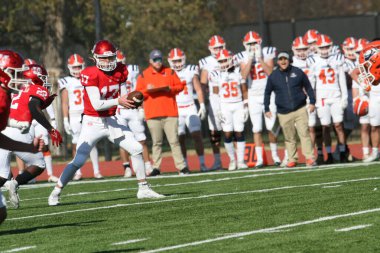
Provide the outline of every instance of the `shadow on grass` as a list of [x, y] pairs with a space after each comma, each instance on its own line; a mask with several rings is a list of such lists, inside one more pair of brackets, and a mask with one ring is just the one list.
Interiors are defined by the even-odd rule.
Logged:
[[129, 249], [123, 249], [113, 250], [97, 251], [93, 253], [112, 253], [116, 252], [114, 253], [119, 252], [138, 252], [144, 250], [144, 248], [133, 248]]
[[65, 227], [69, 227], [86, 226], [98, 223], [104, 222], [106, 220], [95, 220], [97, 221], [93, 221], [74, 223], [58, 224], [42, 226], [33, 227], [29, 228], [19, 229], [12, 230], [0, 231], [0, 236], [5, 235], [7, 235], [20, 234], [33, 232], [42, 229], [47, 229]]
[[[84, 204], [92, 204], [103, 203], [115, 201], [131, 199], [130, 197], [121, 197], [119, 198], [107, 199], [99, 200], [83, 201], [71, 202], [65, 203], [61, 203], [59, 206], [79, 205]], [[114, 204], [118, 204], [120, 203], [116, 203]]]

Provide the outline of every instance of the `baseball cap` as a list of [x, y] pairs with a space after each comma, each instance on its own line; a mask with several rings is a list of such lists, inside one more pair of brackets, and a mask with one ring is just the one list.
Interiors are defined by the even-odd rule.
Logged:
[[162, 53], [160, 50], [154, 49], [155, 50], [151, 51], [149, 55], [150, 59], [155, 60], [153, 59], [161, 58], [161, 59], [163, 58]]
[[280, 52], [277, 57], [277, 59], [283, 58], [290, 59], [290, 57], [288, 53], [286, 52]]

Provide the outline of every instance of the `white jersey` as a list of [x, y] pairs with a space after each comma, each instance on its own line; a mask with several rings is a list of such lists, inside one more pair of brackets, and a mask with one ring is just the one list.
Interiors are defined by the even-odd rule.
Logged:
[[349, 59], [345, 58], [343, 65], [343, 68], [346, 73], [351, 74], [354, 69], [358, 67], [357, 62], [358, 61], [353, 61]]
[[81, 114], [83, 112], [84, 108], [83, 97], [84, 87], [81, 83], [79, 79], [71, 76], [67, 76], [58, 80], [59, 88], [61, 90], [66, 89], [68, 93], [69, 107], [69, 113]]
[[[199, 62], [199, 70], [201, 71], [206, 70], [208, 73], [209, 74], [214, 71], [219, 69], [219, 64], [214, 56], [210, 55], [206, 57], [201, 59]], [[212, 86], [209, 82], [209, 89], [212, 90]], [[211, 92], [210, 93], [211, 95]]]
[[184, 106], [194, 104], [193, 91], [194, 93], [193, 83], [193, 79], [195, 75], [199, 75], [199, 70], [198, 66], [194, 65], [187, 65], [181, 70], [176, 72], [179, 78], [185, 85], [183, 91], [182, 91], [177, 95], [176, 96], [176, 101], [179, 106]]
[[235, 67], [233, 71], [229, 72], [214, 71], [210, 73], [209, 78], [209, 83], [214, 87], [218, 87], [219, 91], [218, 95], [219, 95], [221, 103], [231, 103], [242, 102], [243, 98], [242, 95], [241, 84], [243, 79], [240, 72], [240, 68]]
[[347, 90], [346, 79], [343, 68], [344, 59], [341, 54], [335, 54], [337, 55], [332, 55], [327, 58], [322, 58], [318, 55], [312, 57], [308, 57], [307, 61], [310, 63], [311, 69], [315, 79], [315, 87], [317, 99], [332, 98], [339, 98], [343, 96], [347, 98]]
[[310, 81], [310, 83], [314, 83], [314, 76], [308, 63], [307, 59], [303, 60], [300, 59], [296, 57], [293, 57], [293, 60], [292, 65], [301, 69], [308, 77]]
[[[252, 62], [250, 73], [249, 73], [247, 82], [248, 88], [248, 95], [255, 96], [263, 96], [264, 94], [268, 76], [265, 72], [261, 64], [255, 58]], [[273, 47], [264, 47], [262, 50], [262, 54], [264, 62], [272, 60], [276, 57], [276, 49]], [[248, 55], [246, 51], [242, 51], [236, 55], [236, 59], [239, 64], [246, 64], [248, 61]]]
[[128, 77], [126, 83], [127, 90], [127, 94], [135, 90], [137, 81], [137, 78], [139, 74], [139, 66], [137, 65], [127, 65], [128, 75]]

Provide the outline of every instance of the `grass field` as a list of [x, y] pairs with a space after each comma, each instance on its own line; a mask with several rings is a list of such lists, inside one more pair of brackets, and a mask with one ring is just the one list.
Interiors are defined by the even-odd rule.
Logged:
[[0, 228], [0, 252], [211, 252], [380, 252], [380, 163], [367, 166], [360, 164], [345, 165], [323, 166], [312, 169], [303, 168], [289, 169], [268, 169], [231, 172], [224, 171], [206, 174], [194, 174], [187, 176], [164, 176], [150, 179], [153, 188], [158, 192], [167, 195], [165, 199], [139, 201], [136, 197], [136, 181], [129, 179], [112, 178], [96, 181], [86, 181], [71, 183], [63, 192], [60, 207], [47, 207], [47, 198], [52, 189], [52, 184], [43, 184], [29, 185], [20, 189], [21, 207], [17, 210], [9, 210], [8, 218]]

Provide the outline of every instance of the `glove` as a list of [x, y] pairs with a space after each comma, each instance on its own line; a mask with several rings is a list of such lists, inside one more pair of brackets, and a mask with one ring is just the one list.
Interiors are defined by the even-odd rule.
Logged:
[[138, 117], [140, 121], [144, 121], [145, 119], [145, 113], [143, 108], [139, 108], [138, 111]]
[[204, 120], [206, 117], [206, 108], [204, 103], [200, 103], [200, 107], [198, 113], [197, 113], [201, 120]]
[[344, 111], [345, 110], [348, 104], [348, 102], [347, 98], [342, 98], [340, 102], [341, 107]]
[[243, 119], [245, 123], [248, 119], [249, 117], [249, 110], [248, 106], [245, 106], [244, 109], [244, 118]]
[[57, 128], [56, 120], [54, 119], [52, 119], [50, 123], [52, 124], [50, 125], [54, 128]]
[[64, 129], [67, 134], [69, 135], [73, 135], [73, 132], [70, 125], [69, 120], [67, 117], [64, 117], [64, 122], [63, 120], [64, 125]]
[[50, 139], [51, 137], [52, 144], [58, 147], [60, 146], [62, 142], [62, 138], [60, 132], [58, 130], [54, 129], [53, 129], [49, 131]]
[[260, 44], [256, 44], [255, 47], [255, 55], [256, 59], [258, 59], [262, 58], [262, 51], [261, 46]]
[[247, 53], [248, 59], [251, 60], [255, 58], [255, 48], [254, 48], [250, 46], [249, 46], [246, 51]]

